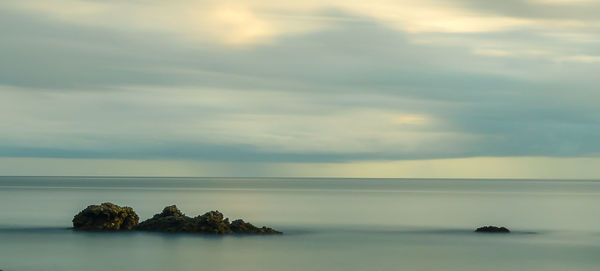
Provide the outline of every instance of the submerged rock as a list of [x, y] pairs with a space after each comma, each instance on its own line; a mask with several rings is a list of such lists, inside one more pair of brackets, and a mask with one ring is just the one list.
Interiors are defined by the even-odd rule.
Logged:
[[138, 216], [131, 207], [121, 207], [111, 203], [107, 202], [100, 205], [91, 205], [86, 208], [77, 214], [72, 220], [74, 229], [79, 230], [104, 231], [133, 230], [138, 224], [139, 218]]
[[235, 233], [248, 234], [281, 234], [281, 232], [265, 227], [259, 228], [242, 220], [236, 220], [231, 224], [228, 218], [224, 218], [223, 214], [217, 211], [211, 211], [199, 216], [193, 218], [186, 216], [174, 205], [165, 207], [161, 213], [153, 216], [152, 218], [140, 223], [137, 229], [143, 231], [170, 232], [181, 232], [211, 234], [231, 234]]
[[475, 232], [495, 233], [510, 233], [510, 230], [504, 227], [490, 226], [485, 226], [476, 229]]

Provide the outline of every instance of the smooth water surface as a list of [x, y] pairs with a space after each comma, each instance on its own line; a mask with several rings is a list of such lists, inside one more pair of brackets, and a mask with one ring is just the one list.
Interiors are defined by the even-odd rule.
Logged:
[[[529, 270], [600, 270], [600, 181], [553, 180], [424, 180], [390, 179], [159, 178], [40, 177], [0, 177], [0, 270], [16, 270], [262, 270]], [[88, 205], [107, 201], [133, 207], [143, 220], [162, 210], [163, 206], [175, 204], [188, 215], [195, 216], [210, 210], [219, 210], [231, 219], [242, 218], [254, 224], [270, 226], [285, 232], [283, 236], [212, 236], [148, 233], [97, 233], [75, 232], [69, 229], [73, 215]], [[475, 227], [490, 224], [506, 226], [515, 232], [507, 235], [493, 235], [472, 233]]]

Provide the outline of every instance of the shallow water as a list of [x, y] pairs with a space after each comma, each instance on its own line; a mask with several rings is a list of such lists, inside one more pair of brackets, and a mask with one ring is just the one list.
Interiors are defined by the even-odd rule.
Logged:
[[[600, 181], [548, 180], [437, 180], [367, 179], [140, 178], [25, 177], [0, 177], [0, 270], [14, 270], [248, 270], [507, 270], [600, 270]], [[242, 218], [255, 224], [271, 226], [286, 233], [281, 236], [212, 236], [145, 233], [97, 233], [75, 232], [69, 229], [73, 215], [88, 205], [107, 201], [134, 207], [142, 220], [150, 217], [167, 205], [176, 204], [188, 215], [195, 216], [210, 210], [219, 210], [230, 218]], [[474, 227], [488, 224], [508, 226], [515, 233], [506, 235], [473, 234]]]

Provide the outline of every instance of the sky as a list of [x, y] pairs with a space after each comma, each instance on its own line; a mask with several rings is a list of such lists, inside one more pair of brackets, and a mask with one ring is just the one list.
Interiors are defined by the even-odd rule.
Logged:
[[338, 0], [275, 1], [107, 0], [9, 0], [0, 2], [0, 175], [227, 176], [374, 177], [425, 178], [553, 178], [600, 179], [600, 37], [600, 0], [517, 0], [495, 1], [468, 0], [370, 1]]

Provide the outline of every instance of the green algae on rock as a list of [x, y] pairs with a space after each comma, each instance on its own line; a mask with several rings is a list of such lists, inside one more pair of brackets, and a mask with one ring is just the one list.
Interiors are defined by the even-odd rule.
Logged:
[[77, 214], [72, 220], [74, 229], [78, 230], [101, 231], [108, 231], [131, 230], [135, 229], [138, 224], [139, 218], [138, 216], [131, 207], [121, 207], [111, 203], [107, 202], [100, 205], [91, 205], [86, 208]]

